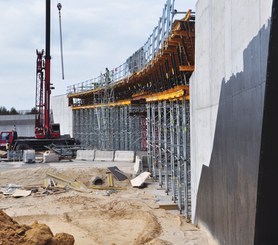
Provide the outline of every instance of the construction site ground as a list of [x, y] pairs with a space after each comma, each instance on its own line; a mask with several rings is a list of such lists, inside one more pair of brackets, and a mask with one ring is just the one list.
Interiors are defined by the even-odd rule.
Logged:
[[[187, 222], [183, 214], [180, 214], [178, 210], [166, 210], [160, 207], [162, 202], [171, 204], [171, 197], [166, 195], [165, 191], [160, 188], [157, 182], [147, 179], [145, 188], [133, 188], [130, 183], [133, 171], [133, 163], [73, 161], [62, 161], [55, 163], [41, 163], [27, 164], [20, 162], [0, 162], [0, 185], [3, 189], [9, 184], [38, 189], [42, 186], [49, 173], [55, 176], [64, 176], [85, 185], [87, 189], [69, 188], [65, 191], [49, 192], [37, 191], [28, 196], [15, 198], [9, 195], [0, 194], [0, 209], [19, 223], [30, 225], [35, 222], [47, 224], [54, 234], [64, 232], [74, 235], [75, 245], [88, 245], [101, 244], [105, 245], [138, 244], [170, 244], [207, 245], [214, 244], [206, 232]], [[122, 171], [130, 178], [121, 182], [114, 178], [114, 188], [107, 188], [107, 170], [108, 166], [116, 166]], [[97, 176], [103, 180], [103, 184], [93, 187], [92, 182]]]

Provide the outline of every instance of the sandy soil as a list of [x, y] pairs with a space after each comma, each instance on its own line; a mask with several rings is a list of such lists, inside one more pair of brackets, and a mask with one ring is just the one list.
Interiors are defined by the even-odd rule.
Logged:
[[[64, 232], [74, 235], [76, 245], [90, 245], [99, 244], [108, 245], [153, 244], [160, 245], [167, 244], [208, 245], [213, 244], [205, 232], [186, 222], [185, 218], [177, 213], [159, 209], [155, 196], [148, 191], [151, 188], [157, 188], [156, 185], [150, 185], [146, 188], [142, 189], [132, 188], [128, 180], [124, 181], [115, 181], [115, 186], [120, 186], [126, 189], [113, 192], [105, 190], [92, 190], [88, 193], [84, 193], [71, 190], [64, 193], [41, 196], [32, 195], [27, 197], [18, 198], [6, 197], [0, 194], [0, 208], [21, 224], [25, 224], [30, 225], [36, 221], [47, 224], [51, 229], [54, 234]], [[56, 173], [60, 172], [56, 168], [43, 168], [15, 170], [1, 172], [0, 177], [0, 187], [10, 183], [27, 186], [41, 185], [45, 177], [47, 172]], [[105, 179], [106, 173], [106, 169], [101, 169], [90, 168], [79, 170], [75, 169], [65, 170], [62, 173], [84, 183], [88, 186], [94, 176], [99, 176]]]

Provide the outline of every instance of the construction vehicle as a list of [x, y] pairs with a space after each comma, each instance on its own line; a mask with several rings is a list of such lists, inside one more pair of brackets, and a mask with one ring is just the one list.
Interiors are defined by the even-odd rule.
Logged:
[[[72, 145], [76, 142], [73, 138], [62, 136], [60, 134], [60, 125], [58, 124], [51, 123], [50, 116], [50, 98], [51, 90], [54, 89], [53, 85], [50, 81], [50, 64], [51, 60], [50, 51], [50, 26], [51, 0], [46, 0], [46, 39], [45, 56], [44, 54], [44, 50], [40, 51], [36, 50], [37, 57], [36, 64], [36, 106], [35, 129], [35, 138], [21, 138], [17, 136], [16, 130], [3, 132], [0, 133], [0, 147], [9, 150], [16, 150], [31, 149], [40, 150], [52, 144], [59, 145]], [[59, 12], [59, 17], [62, 5], [60, 3], [57, 5]], [[61, 21], [60, 24], [60, 38], [62, 38], [61, 33]], [[61, 44], [61, 51], [62, 49], [62, 42]]]

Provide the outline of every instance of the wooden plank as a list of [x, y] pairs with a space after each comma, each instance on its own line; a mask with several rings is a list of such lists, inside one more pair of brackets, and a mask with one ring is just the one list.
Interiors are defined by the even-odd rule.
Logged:
[[108, 167], [109, 171], [111, 171], [111, 172], [116, 179], [120, 181], [122, 181], [128, 179], [128, 177], [119, 169], [115, 166], [111, 167]]
[[87, 188], [95, 190], [126, 190], [126, 188], [124, 187], [118, 187], [112, 186], [114, 187], [104, 186], [90, 186]]
[[175, 203], [171, 204], [160, 204], [159, 207], [160, 209], [171, 210], [178, 210], [179, 208], [178, 209], [178, 204], [173, 204]]
[[193, 66], [179, 66], [179, 71], [184, 72], [193, 72], [195, 67]]

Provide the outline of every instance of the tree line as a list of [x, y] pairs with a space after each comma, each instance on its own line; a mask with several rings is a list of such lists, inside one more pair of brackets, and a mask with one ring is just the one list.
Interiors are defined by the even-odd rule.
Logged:
[[35, 107], [31, 109], [31, 110], [24, 113], [19, 113], [21, 112], [17, 110], [13, 107], [12, 107], [9, 109], [8, 109], [4, 106], [0, 106], [0, 115], [12, 115], [27, 114], [35, 114], [37, 113], [37, 109]]

